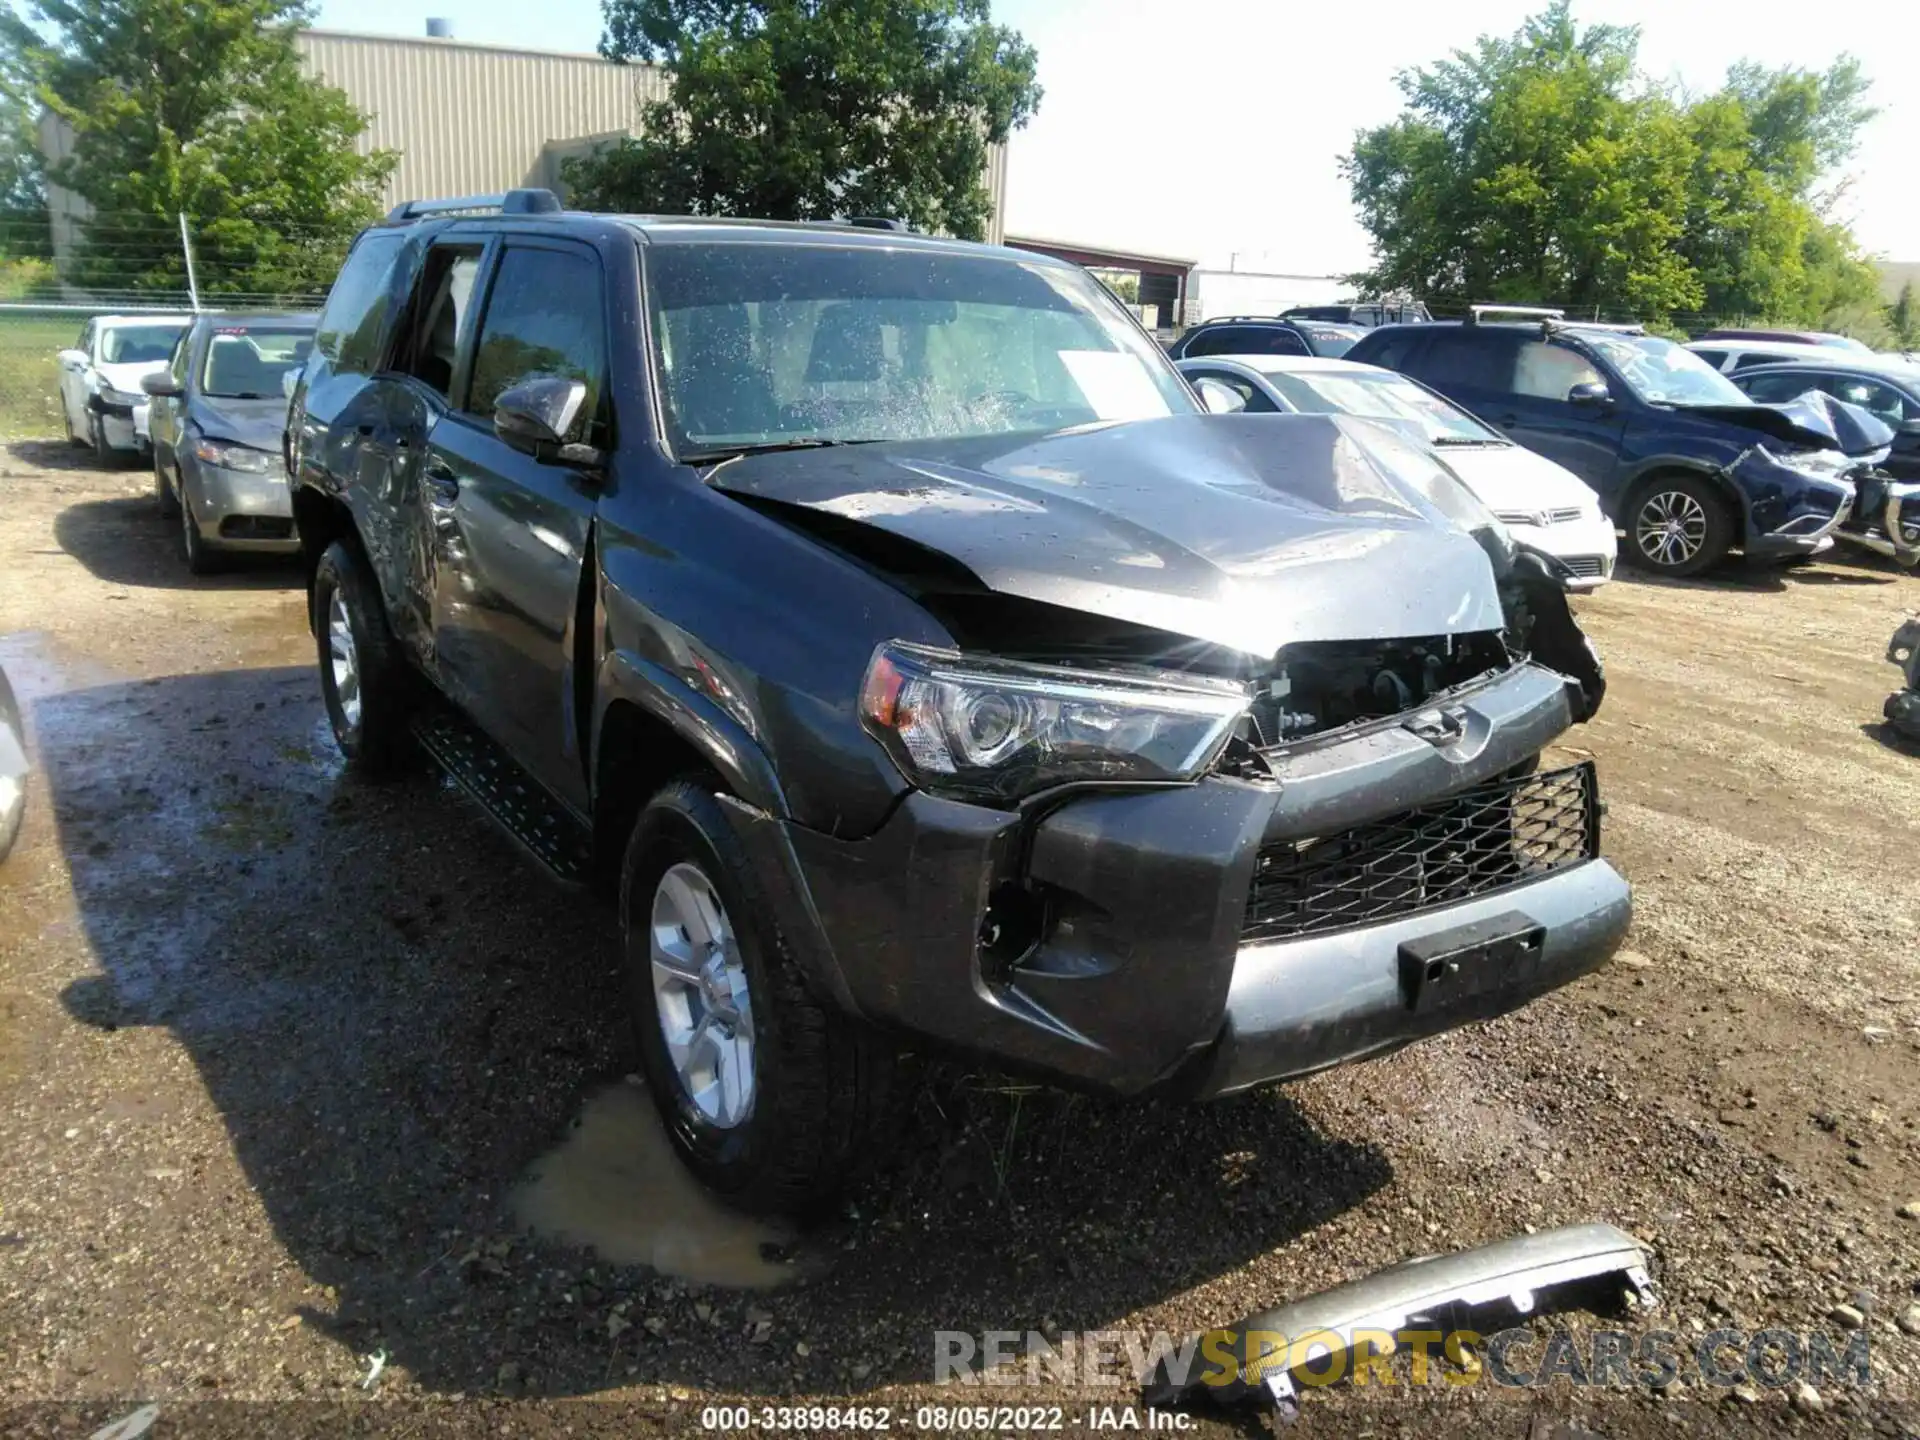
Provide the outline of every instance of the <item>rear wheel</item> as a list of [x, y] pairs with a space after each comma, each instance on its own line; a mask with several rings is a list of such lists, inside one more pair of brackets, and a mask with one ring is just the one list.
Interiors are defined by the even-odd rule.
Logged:
[[1691, 475], [1673, 474], [1655, 477], [1638, 490], [1627, 514], [1628, 550], [1638, 564], [1652, 572], [1673, 577], [1697, 575], [1724, 558], [1733, 543], [1734, 521], [1726, 501], [1708, 481]]
[[337, 540], [322, 555], [315, 572], [312, 599], [323, 699], [332, 731], [351, 771], [365, 779], [385, 778], [405, 770], [415, 753], [411, 729], [415, 681], [389, 628], [377, 583], [355, 547]]
[[635, 827], [623, 863], [621, 902], [626, 981], [648, 1084], [673, 1144], [686, 1165], [707, 1187], [742, 1209], [791, 1215], [813, 1211], [835, 1198], [865, 1146], [888, 1089], [892, 1060], [882, 1041], [815, 999], [762, 895], [759, 879], [712, 792], [697, 780], [669, 784], [649, 804]]

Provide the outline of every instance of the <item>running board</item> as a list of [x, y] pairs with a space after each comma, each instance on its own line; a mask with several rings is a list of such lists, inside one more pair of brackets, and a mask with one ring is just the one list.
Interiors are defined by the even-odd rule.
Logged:
[[570, 884], [587, 884], [592, 870], [592, 838], [586, 826], [488, 735], [445, 702], [431, 703], [414, 720], [413, 731], [422, 749], [555, 877]]

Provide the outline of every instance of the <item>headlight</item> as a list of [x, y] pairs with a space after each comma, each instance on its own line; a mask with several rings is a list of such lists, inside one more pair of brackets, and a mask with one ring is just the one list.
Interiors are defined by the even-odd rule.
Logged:
[[99, 388], [99, 395], [104, 403], [122, 406], [133, 406], [145, 403], [148, 397], [143, 393], [123, 392], [103, 383]]
[[1070, 781], [1185, 781], [1203, 775], [1215, 762], [1250, 700], [1243, 686], [1177, 675], [1135, 676], [976, 658], [894, 641], [876, 649], [860, 696], [863, 721], [913, 784], [932, 793], [1004, 804]]
[[268, 473], [277, 467], [279, 458], [267, 452], [242, 445], [202, 438], [195, 441], [192, 451], [198, 459], [207, 464], [222, 468], [251, 473]]
[[1860, 463], [1862, 457], [1850, 456], [1836, 449], [1781, 451], [1767, 450], [1768, 455], [1783, 467], [1826, 480], [1839, 480], [1850, 470]]

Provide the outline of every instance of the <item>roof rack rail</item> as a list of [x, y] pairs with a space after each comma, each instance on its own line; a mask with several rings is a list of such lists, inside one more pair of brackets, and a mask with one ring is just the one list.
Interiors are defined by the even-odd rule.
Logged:
[[903, 218], [883, 216], [850, 216], [845, 219], [844, 223], [853, 227], [903, 232], [907, 232], [911, 229]]
[[492, 212], [525, 215], [559, 213], [563, 207], [553, 191], [542, 188], [520, 188], [500, 193], [430, 200], [410, 200], [397, 205], [387, 216], [389, 223], [437, 215]]
[[1525, 319], [1537, 319], [1543, 321], [1564, 321], [1566, 313], [1562, 309], [1538, 306], [1497, 304], [1476, 304], [1470, 306], [1466, 324], [1482, 324], [1489, 314], [1516, 316]]
[[1640, 322], [1608, 322], [1576, 320], [1557, 322], [1556, 328], [1596, 329], [1631, 335], [1644, 335], [1648, 333], [1644, 324]]

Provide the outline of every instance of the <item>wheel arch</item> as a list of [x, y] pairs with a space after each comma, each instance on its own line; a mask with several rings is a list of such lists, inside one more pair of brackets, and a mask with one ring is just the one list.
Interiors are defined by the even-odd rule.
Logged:
[[1750, 527], [1750, 502], [1740, 487], [1731, 480], [1725, 470], [1687, 457], [1655, 457], [1639, 467], [1620, 492], [1623, 496], [1618, 522], [1623, 529], [1630, 529], [1635, 510], [1647, 491], [1664, 478], [1681, 477], [1703, 481], [1721, 498], [1734, 522], [1734, 548], [1740, 548]]
[[312, 604], [314, 579], [321, 558], [335, 541], [343, 541], [358, 551], [363, 562], [368, 558], [353, 515], [343, 501], [310, 486], [300, 485], [294, 488], [292, 497], [295, 525], [301, 549], [301, 559], [308, 597], [308, 617], [310, 630], [317, 626]]

